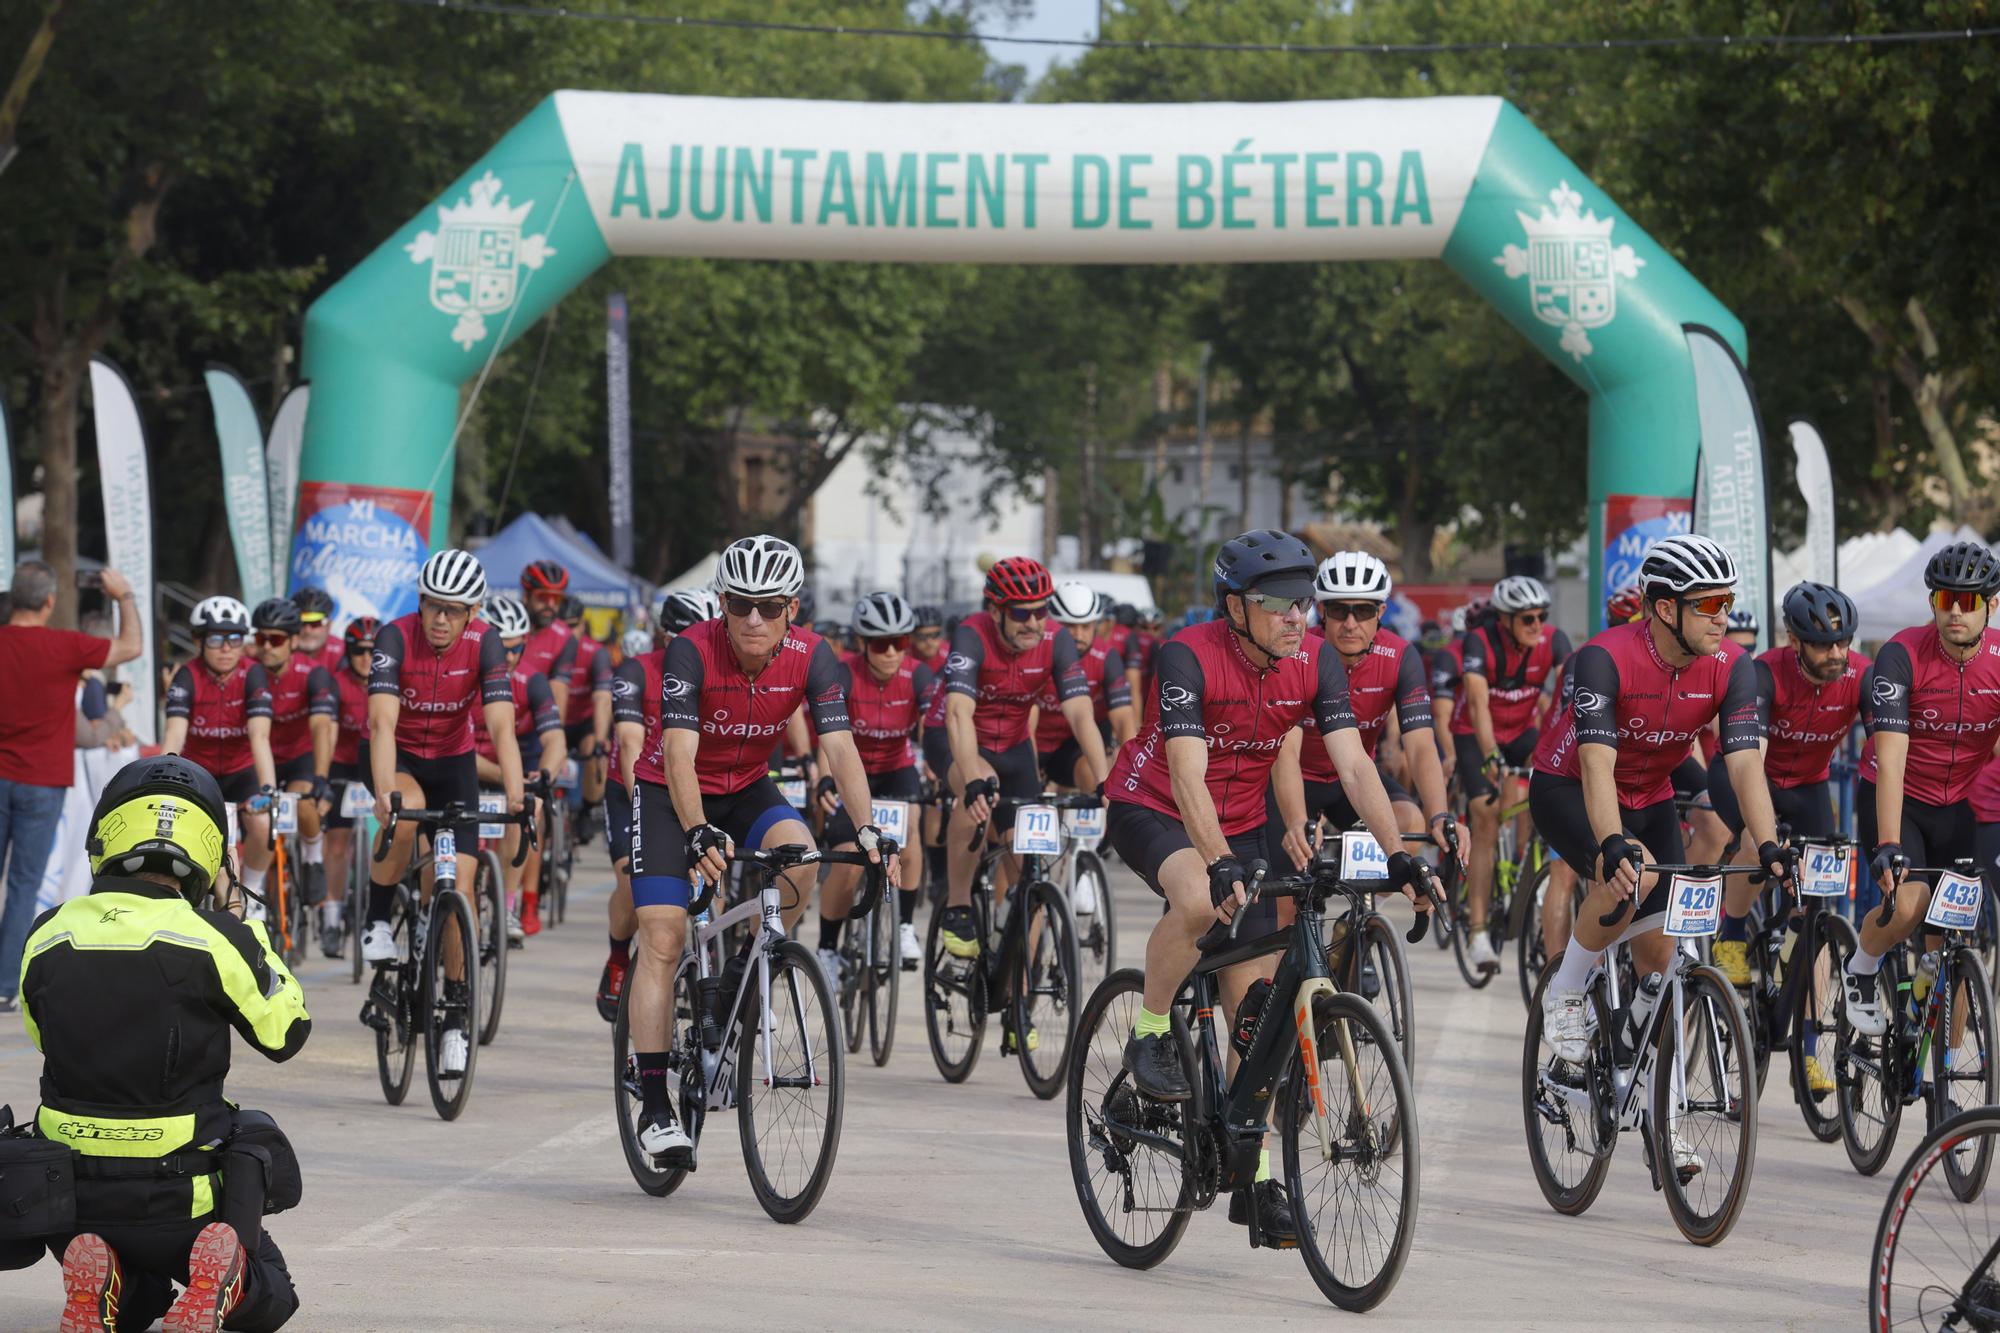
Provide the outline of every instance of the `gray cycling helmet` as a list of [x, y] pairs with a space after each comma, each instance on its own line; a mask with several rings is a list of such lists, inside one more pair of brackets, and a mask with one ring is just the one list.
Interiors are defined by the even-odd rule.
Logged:
[[914, 632], [918, 622], [915, 611], [903, 597], [892, 591], [878, 591], [862, 598], [856, 603], [853, 620], [854, 632], [864, 638], [889, 638]]

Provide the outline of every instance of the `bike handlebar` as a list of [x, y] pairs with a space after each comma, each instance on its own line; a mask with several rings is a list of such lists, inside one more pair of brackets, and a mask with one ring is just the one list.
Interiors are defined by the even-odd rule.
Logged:
[[[1246, 881], [1247, 901], [1226, 925], [1218, 921], [1196, 943], [1204, 953], [1233, 941], [1250, 905], [1264, 897], [1287, 897], [1301, 901], [1323, 901], [1337, 891], [1357, 901], [1367, 893], [1402, 893], [1402, 887], [1389, 884], [1387, 880], [1345, 880], [1324, 866], [1299, 874], [1267, 878], [1268, 864], [1260, 859], [1250, 863]], [[1411, 928], [1404, 937], [1411, 945], [1420, 942], [1428, 931], [1433, 912], [1445, 906], [1429, 867], [1423, 865], [1424, 891], [1432, 909], [1419, 911]]]
[[1976, 861], [1972, 858], [1960, 858], [1950, 867], [1924, 867], [1902, 866], [1889, 894], [1885, 893], [1875, 919], [1876, 925], [1886, 925], [1893, 919], [1895, 907], [1895, 889], [1899, 889], [1905, 878], [1912, 875], [1932, 875], [1948, 873], [1963, 874], [1976, 874]]
[[1093, 793], [1076, 792], [1072, 793], [1044, 793], [1034, 797], [1009, 797], [1001, 796], [993, 798], [993, 807], [987, 818], [977, 822], [967, 851], [976, 852], [980, 850], [993, 815], [1030, 806], [1048, 806], [1061, 810], [1099, 809], [1106, 805], [1105, 799]]
[[399, 822], [408, 822], [421, 829], [468, 823], [520, 824], [523, 830], [523, 836], [511, 863], [515, 868], [524, 864], [528, 853], [536, 844], [535, 827], [536, 797], [532, 794], [524, 794], [522, 811], [516, 813], [484, 811], [460, 802], [450, 802], [439, 809], [404, 808], [401, 792], [391, 792], [389, 796], [391, 809], [389, 818], [380, 829], [373, 861], [380, 862], [386, 859], [395, 828]]
[[[1640, 872], [1651, 871], [1662, 874], [1684, 874], [1706, 876], [1727, 876], [1733, 874], [1764, 874], [1762, 866], [1726, 865], [1702, 865], [1661, 863], [1643, 865]], [[1619, 901], [1610, 912], [1599, 915], [1599, 925], [1607, 928], [1618, 924], [1633, 908], [1633, 898], [1627, 897]], [[1799, 858], [1795, 850], [1786, 849], [1795, 867]]]
[[[802, 844], [781, 844], [770, 848], [750, 849], [732, 846], [730, 862], [756, 866], [771, 876], [802, 865], [839, 864], [860, 866], [864, 872], [864, 888], [850, 908], [850, 916], [861, 917], [874, 909], [886, 884], [888, 856], [872, 861], [869, 853], [858, 850], [851, 852], [818, 849]], [[706, 909], [714, 897], [716, 886], [700, 878], [701, 895], [689, 903], [688, 912], [692, 917]]]

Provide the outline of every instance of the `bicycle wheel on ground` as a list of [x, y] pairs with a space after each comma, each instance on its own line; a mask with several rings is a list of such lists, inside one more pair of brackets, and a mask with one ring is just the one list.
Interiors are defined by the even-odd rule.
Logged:
[[1876, 978], [1882, 1012], [1891, 1017], [1890, 1029], [1881, 1037], [1859, 1035], [1846, 1020], [1844, 1004], [1836, 1010], [1835, 1076], [1841, 1139], [1852, 1164], [1864, 1176], [1876, 1175], [1886, 1163], [1892, 1151], [1902, 1111], [1903, 1068], [1895, 1020], [1898, 1013], [1895, 965], [1887, 959]]
[[867, 982], [865, 962], [867, 941], [862, 932], [863, 922], [849, 916], [837, 955], [840, 973], [846, 984], [839, 989], [837, 1002], [846, 1049], [849, 1054], [858, 1053], [864, 1034], [866, 1016], [863, 989]]
[[544, 863], [549, 865], [549, 905], [546, 914], [550, 925], [560, 925], [566, 920], [568, 891], [573, 867], [574, 830], [567, 804], [560, 816], [560, 833]]
[[1081, 1208], [1094, 1238], [1109, 1257], [1127, 1268], [1148, 1269], [1163, 1261], [1178, 1244], [1192, 1215], [1191, 1188], [1186, 1168], [1185, 1104], [1158, 1103], [1139, 1096], [1123, 1066], [1123, 1052], [1143, 999], [1143, 973], [1125, 968], [1105, 978], [1083, 1007], [1067, 1068], [1065, 1120], [1069, 1161]]
[[1841, 973], [1857, 942], [1852, 927], [1845, 919], [1824, 911], [1816, 923], [1817, 939], [1810, 959], [1795, 952], [1791, 966], [1805, 968], [1799, 1012], [1793, 1015], [1789, 1046], [1791, 1086], [1808, 1131], [1821, 1142], [1833, 1142], [1841, 1137], [1841, 1120], [1833, 1080], [1837, 1062], [1837, 1014], [1841, 993]]
[[1317, 1071], [1294, 1069], [1288, 1083], [1290, 1098], [1281, 1116], [1285, 1173], [1302, 1258], [1320, 1291], [1342, 1310], [1365, 1311], [1379, 1304], [1395, 1286], [1409, 1254], [1417, 1220], [1420, 1166], [1416, 1111], [1407, 1071], [1396, 1041], [1377, 1012], [1352, 995], [1334, 995], [1326, 1012], [1315, 1011]]
[[[374, 1023], [379, 1080], [387, 1105], [398, 1106], [404, 1101], [413, 1076], [419, 1017], [416, 1003], [418, 992], [403, 983], [403, 970], [415, 964], [407, 961], [373, 969], [369, 1004], [376, 1019]], [[406, 886], [399, 886], [392, 902], [391, 928], [399, 947], [399, 956], [407, 960], [414, 956], [416, 921], [414, 903]], [[355, 920], [355, 957], [359, 959], [359, 919]]]
[[[1474, 934], [1470, 917], [1470, 894], [1468, 882], [1460, 876], [1457, 888], [1446, 900], [1452, 905], [1449, 917], [1451, 924], [1450, 934], [1453, 954], [1462, 979], [1473, 989], [1480, 989], [1489, 984], [1497, 973], [1483, 970], [1475, 966], [1470, 959]], [[1489, 906], [1497, 908], [1502, 905], [1494, 900]], [[1435, 930], [1442, 923], [1434, 923]]]
[[737, 1105], [743, 1156], [754, 1194], [769, 1216], [782, 1223], [797, 1223], [811, 1213], [826, 1188], [839, 1146], [844, 1098], [844, 1055], [833, 1005], [815, 955], [794, 940], [778, 941], [769, 952], [768, 1045], [763, 1037], [763, 1014], [754, 1010], [744, 1021], [737, 1056]]
[[1046, 880], [1027, 886], [1022, 906], [1027, 913], [1024, 950], [1014, 979], [1011, 1022], [1024, 1079], [1038, 1098], [1053, 1099], [1062, 1089], [1065, 1065], [1081, 1000], [1078, 978], [1080, 964], [1074, 922], [1066, 896]]
[[[1733, 987], [1717, 969], [1696, 966], [1683, 977], [1681, 1017], [1662, 1022], [1652, 1085], [1652, 1123], [1657, 1140], [1655, 1150], [1667, 1159], [1660, 1172], [1669, 1211], [1679, 1231], [1695, 1245], [1713, 1245], [1730, 1233], [1747, 1197], [1755, 1159], [1757, 1108], [1753, 1042]], [[1699, 1160], [1687, 1167], [1677, 1167], [1682, 1145]], [[1672, 1076], [1678, 1061], [1680, 1078]]]
[[[923, 976], [926, 1025], [931, 1052], [940, 1074], [950, 1083], [964, 1082], [978, 1061], [985, 1022], [983, 957], [967, 960], [954, 957], [944, 947], [942, 927], [943, 911], [934, 909], [928, 922]], [[982, 900], [976, 894], [973, 905], [980, 940], [988, 938]]]
[[877, 1068], [886, 1065], [893, 1047], [900, 986], [898, 923], [892, 895], [885, 893], [865, 920], [871, 944], [866, 957], [866, 1012], [871, 1055]]
[[1957, 1198], [1944, 1165], [1956, 1157], [1975, 1156], [1990, 1160], [2000, 1128], [2000, 1107], [1987, 1107], [1957, 1115], [1932, 1130], [1906, 1162], [1887, 1197], [1869, 1260], [1869, 1328], [1984, 1329], [2000, 1325], [2000, 1292], [1991, 1270], [2000, 1238], [1989, 1210], [1969, 1208]]
[[1360, 983], [1363, 998], [1376, 1012], [1398, 1043], [1406, 1069], [1414, 1059], [1415, 1042], [1414, 1005], [1406, 948], [1399, 933], [1386, 918], [1370, 915], [1364, 924]]
[[505, 994], [509, 948], [507, 930], [508, 922], [501, 869], [497, 854], [489, 849], [481, 852], [475, 859], [475, 899], [478, 905], [480, 981], [478, 993], [480, 1014], [478, 1042], [482, 1045], [490, 1044], [498, 1033]]
[[[1954, 987], [1947, 998], [1946, 1030], [1939, 1032], [1931, 1045], [1933, 1087], [1932, 1118], [1934, 1124], [1995, 1102], [1993, 989], [1987, 972], [1974, 948], [1963, 947], [1953, 950]], [[1943, 1156], [1947, 1182], [1957, 1198], [1968, 1203], [1982, 1192], [1991, 1168], [1992, 1142], [1983, 1138], [1949, 1149]]]
[[[476, 1064], [478, 1004], [478, 934], [470, 901], [456, 890], [439, 885], [434, 889], [429, 921], [429, 938], [423, 956], [423, 1023], [427, 1080], [434, 1107], [442, 1120], [454, 1120], [461, 1114], [469, 1098]], [[457, 1030], [468, 1038], [463, 1074], [447, 1076], [442, 1071], [442, 1049], [447, 1031]], [[458, 961], [459, 979], [449, 978], [447, 956]]]
[[[1524, 1123], [1531, 1165], [1539, 1188], [1554, 1211], [1568, 1215], [1580, 1215], [1593, 1204], [1607, 1176], [1617, 1131], [1607, 1098], [1612, 1095], [1612, 1079], [1604, 1065], [1608, 1041], [1594, 1041], [1591, 1056], [1580, 1066], [1559, 1059], [1543, 1038], [1542, 998], [1562, 958], [1560, 954], [1546, 963], [1529, 1007], [1522, 1068], [1522, 1091]], [[1594, 987], [1588, 994], [1599, 1013], [1599, 1033], [1608, 1032], [1601, 992]]]
[[[684, 1168], [660, 1169], [638, 1143], [638, 1126], [643, 1110], [643, 1100], [635, 1054], [631, 1047], [628, 1012], [634, 988], [629, 979], [622, 989], [613, 1030], [613, 1093], [621, 1146], [628, 1168], [636, 1182], [647, 1194], [662, 1198], [677, 1189], [688, 1173]], [[691, 955], [684, 961], [676, 982], [675, 1024], [669, 1039], [674, 1049], [681, 1050], [692, 1019], [689, 1000], [694, 988], [694, 970]]]
[[[1117, 967], [1116, 914], [1109, 878], [1102, 860], [1094, 849], [1077, 850], [1072, 863], [1071, 894], [1081, 968], [1079, 979], [1080, 997], [1086, 997]], [[1083, 911], [1079, 905], [1092, 909]]]

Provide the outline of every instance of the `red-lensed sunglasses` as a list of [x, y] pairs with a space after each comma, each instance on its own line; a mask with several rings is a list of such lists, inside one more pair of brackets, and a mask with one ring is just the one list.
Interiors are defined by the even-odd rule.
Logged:
[[1702, 615], [1710, 617], [1724, 616], [1733, 606], [1737, 597], [1732, 591], [1695, 597], [1682, 597], [1682, 603]]
[[1959, 590], [1940, 589], [1931, 591], [1929, 599], [1935, 611], [1969, 613], [1979, 608], [1986, 599], [1981, 593], [1973, 590]]
[[259, 632], [256, 636], [256, 641], [260, 646], [269, 647], [286, 646], [290, 641], [292, 636], [282, 632]]
[[881, 653], [907, 651], [911, 636], [905, 635], [863, 638], [867, 651]]

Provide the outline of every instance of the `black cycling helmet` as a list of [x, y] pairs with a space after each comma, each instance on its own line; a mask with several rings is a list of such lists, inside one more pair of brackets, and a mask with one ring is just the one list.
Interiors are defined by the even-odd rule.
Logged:
[[302, 625], [300, 608], [294, 600], [287, 598], [272, 598], [261, 602], [252, 613], [252, 628], [258, 630], [278, 630], [294, 635], [298, 633]]
[[343, 636], [347, 651], [351, 653], [360, 649], [363, 645], [372, 646], [380, 627], [380, 620], [374, 617], [364, 616], [350, 621], [343, 632]]
[[813, 623], [816, 618], [814, 613], [816, 605], [814, 595], [810, 587], [803, 587], [797, 594], [797, 608], [794, 618], [795, 622]]
[[941, 608], [932, 604], [917, 604], [914, 609], [917, 628], [943, 627], [944, 614]]
[[574, 626], [582, 619], [584, 612], [584, 605], [581, 600], [573, 595], [565, 595], [560, 608], [559, 616], [564, 622]]
[[1806, 581], [1793, 586], [1784, 596], [1781, 614], [1787, 629], [1798, 642], [1822, 645], [1851, 641], [1855, 637], [1858, 611], [1852, 599], [1836, 588], [1816, 582]]
[[1925, 570], [1925, 583], [1930, 590], [1969, 591], [1991, 597], [2000, 587], [2000, 563], [1987, 546], [1976, 542], [1957, 542], [1940, 549], [1930, 558]]
[[332, 598], [322, 587], [302, 587], [293, 592], [290, 599], [297, 607], [303, 621], [316, 618], [324, 619], [332, 616], [334, 609]]
[[1113, 612], [1114, 618], [1119, 626], [1126, 628], [1136, 628], [1139, 618], [1137, 608], [1129, 603], [1120, 602], [1115, 605]]
[[1218, 611], [1223, 605], [1226, 595], [1261, 588], [1276, 595], [1306, 600], [1312, 598], [1318, 562], [1304, 542], [1283, 532], [1269, 529], [1247, 532], [1222, 544], [1213, 564], [1213, 588]]
[[161, 755], [132, 761], [113, 775], [96, 801], [85, 841], [93, 873], [136, 874], [144, 872], [166, 874], [179, 882], [182, 895], [198, 904], [207, 894], [222, 866], [227, 824], [223, 794], [215, 778], [206, 769], [178, 755]]

